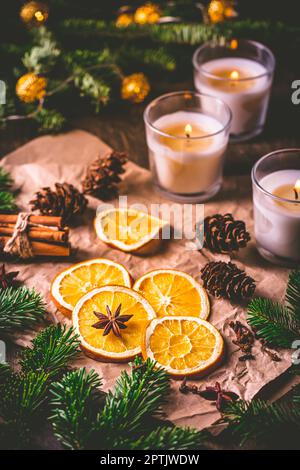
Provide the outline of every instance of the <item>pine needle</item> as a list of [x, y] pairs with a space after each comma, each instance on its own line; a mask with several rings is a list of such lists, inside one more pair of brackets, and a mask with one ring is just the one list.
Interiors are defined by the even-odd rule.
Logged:
[[293, 315], [300, 326], [300, 270], [292, 270], [289, 275], [289, 279], [286, 292], [286, 302], [288, 307], [290, 311], [292, 311]]
[[229, 403], [223, 413], [223, 421], [229, 424], [227, 432], [231, 433], [234, 438], [236, 438], [240, 445], [243, 445], [247, 440], [255, 438], [258, 440], [266, 436], [271, 432], [285, 424], [292, 425], [300, 425], [300, 409], [288, 403], [271, 403], [258, 399], [254, 399], [250, 402], [241, 400]]
[[0, 289], [0, 332], [10, 333], [16, 330], [22, 330], [32, 328], [43, 319], [45, 312], [45, 304], [40, 294], [33, 289], [31, 290], [25, 287], [15, 288], [11, 287], [4, 290]]
[[80, 342], [78, 339], [78, 335], [75, 335], [73, 328], [68, 328], [64, 325], [58, 324], [46, 328], [33, 339], [31, 348], [27, 348], [22, 352], [20, 364], [24, 372], [37, 371], [45, 371], [51, 378], [55, 377], [64, 370], [68, 363], [80, 353]]
[[105, 434], [109, 441], [109, 436], [113, 436], [117, 433], [121, 436], [125, 437], [138, 431], [144, 431], [149, 418], [154, 416], [157, 417], [161, 414], [161, 407], [164, 402], [169, 391], [169, 379], [165, 371], [156, 367], [154, 362], [147, 360], [143, 364], [139, 358], [136, 359], [130, 374], [126, 371], [122, 371], [120, 376], [116, 383], [114, 392], [111, 391], [107, 394], [105, 406], [99, 420], [100, 425], [105, 429]]
[[286, 348], [290, 348], [293, 341], [299, 337], [300, 333], [299, 326], [295, 320], [293, 313], [284, 306], [274, 302], [269, 299], [257, 298], [252, 300], [248, 307], [248, 315], [247, 320], [251, 327], [255, 329], [257, 335], [272, 345]]
[[204, 442], [208, 437], [208, 432], [202, 432], [186, 427], [174, 427], [162, 426], [157, 428], [147, 435], [139, 438], [135, 441], [130, 441], [123, 447], [132, 450], [137, 450], [135, 449], [144, 450], [185, 450], [198, 449], [203, 446]]
[[13, 212], [17, 210], [17, 206], [16, 205], [14, 196], [10, 193], [6, 191], [0, 191], [0, 211], [3, 212]]
[[13, 181], [9, 173], [2, 167], [0, 167], [0, 191], [4, 191], [9, 189], [12, 187]]
[[280, 304], [269, 299], [261, 298], [252, 299], [248, 307], [248, 316], [247, 321], [256, 331], [257, 335], [272, 345], [287, 348], [291, 348], [292, 342], [300, 337], [300, 270], [293, 270], [290, 274], [286, 292], [286, 304]]
[[[96, 389], [101, 386], [101, 381], [96, 372], [92, 370], [88, 373], [83, 369], [79, 369], [68, 373], [63, 377], [61, 381], [53, 384], [51, 389], [52, 395], [51, 405], [53, 410], [50, 419], [55, 435], [66, 448], [74, 450], [83, 449], [89, 447], [89, 441], [96, 428], [97, 420], [97, 414], [99, 397], [96, 393]], [[101, 445], [100, 441], [97, 445]]]
[[11, 369], [9, 364], [5, 363], [0, 363], [0, 386], [6, 380], [11, 373]]
[[14, 373], [8, 374], [6, 379], [2, 384], [0, 388], [0, 416], [8, 423], [18, 423], [21, 421], [26, 421], [36, 413], [43, 403], [46, 397], [48, 375], [43, 372], [31, 372], [27, 374], [19, 373]]

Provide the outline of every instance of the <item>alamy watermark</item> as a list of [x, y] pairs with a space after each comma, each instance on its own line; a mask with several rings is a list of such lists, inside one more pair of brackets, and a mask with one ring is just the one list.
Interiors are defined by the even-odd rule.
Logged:
[[[138, 203], [128, 204], [127, 196], [120, 196], [117, 206], [110, 204], [102, 204], [98, 206], [97, 213], [109, 212], [113, 209], [121, 209], [117, 212], [113, 212], [109, 217], [105, 217], [104, 232], [112, 239], [126, 240], [129, 237], [137, 240], [150, 233], [153, 234], [153, 238], [159, 238], [165, 240], [173, 239], [178, 240], [185, 240], [185, 248], [189, 251], [200, 250], [203, 246], [203, 234], [204, 204], [152, 203], [148, 204]], [[162, 219], [165, 223], [160, 231], [156, 230], [157, 226], [156, 221], [152, 217]], [[136, 218], [132, 211], [140, 211], [148, 216]]]
[[5, 104], [6, 104], [6, 86], [4, 81], [0, 80], [0, 105]]
[[6, 345], [4, 341], [2, 340], [0, 340], [0, 364], [5, 363], [6, 361]]
[[296, 340], [292, 342], [291, 348], [295, 350], [292, 354], [291, 359], [292, 364], [295, 365], [299, 365], [300, 363], [300, 340]]
[[292, 83], [291, 87], [293, 91], [291, 96], [291, 100], [293, 104], [298, 105], [300, 104], [300, 80], [294, 80]]

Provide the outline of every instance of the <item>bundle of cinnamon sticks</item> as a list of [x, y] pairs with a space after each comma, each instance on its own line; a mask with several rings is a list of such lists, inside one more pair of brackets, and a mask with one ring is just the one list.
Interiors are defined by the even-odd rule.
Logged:
[[[65, 257], [70, 255], [69, 234], [69, 228], [63, 225], [62, 217], [48, 216], [30, 215], [29, 222], [27, 228], [27, 233], [30, 243], [32, 251], [35, 256], [60, 256]], [[11, 237], [13, 235], [18, 216], [17, 214], [0, 214], [0, 237], [1, 245], [4, 246]]]

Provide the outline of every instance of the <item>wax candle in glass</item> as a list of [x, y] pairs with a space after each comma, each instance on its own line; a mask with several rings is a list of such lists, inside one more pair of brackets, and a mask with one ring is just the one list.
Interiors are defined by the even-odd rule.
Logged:
[[150, 164], [155, 184], [165, 196], [184, 202], [200, 202], [210, 198], [219, 191], [222, 181], [223, 158], [228, 142], [231, 113], [227, 105], [217, 98], [207, 96], [192, 92], [176, 92], [161, 96], [149, 104], [144, 113], [144, 117]]
[[272, 262], [285, 266], [291, 267], [300, 265], [300, 148], [298, 149], [284, 149], [273, 152], [261, 158], [254, 166], [252, 172], [254, 216], [256, 242], [258, 250], [261, 255]]
[[275, 64], [274, 56], [268, 48], [257, 42], [244, 40], [234, 40], [227, 44], [219, 45], [207, 43], [197, 49], [193, 57], [195, 87], [199, 92], [208, 94], [218, 97], [228, 104], [233, 114], [231, 126], [231, 139], [238, 141], [247, 140], [261, 133], [265, 123]]

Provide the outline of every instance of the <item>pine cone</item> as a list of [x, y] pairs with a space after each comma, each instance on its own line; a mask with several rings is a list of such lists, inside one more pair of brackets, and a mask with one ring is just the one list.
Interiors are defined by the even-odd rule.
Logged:
[[104, 158], [99, 158], [90, 165], [85, 178], [82, 183], [84, 193], [94, 196], [104, 201], [112, 199], [118, 195], [118, 183], [121, 181], [120, 174], [124, 173], [123, 165], [128, 161], [126, 153], [113, 151], [110, 155]]
[[34, 199], [30, 201], [33, 210], [39, 210], [42, 215], [59, 216], [63, 218], [64, 222], [69, 221], [73, 216], [82, 214], [87, 206], [88, 202], [82, 193], [71, 184], [63, 183], [64, 184], [56, 183], [55, 186], [55, 190], [53, 191], [48, 187], [43, 188], [37, 192]]
[[218, 298], [222, 297], [231, 300], [238, 301], [252, 297], [256, 287], [254, 279], [247, 275], [234, 264], [230, 262], [226, 263], [227, 262], [213, 262], [207, 263], [201, 271], [202, 279], [204, 283], [204, 287], [213, 295]]
[[245, 247], [250, 239], [250, 235], [246, 230], [245, 223], [240, 220], [234, 220], [233, 215], [228, 213], [224, 215], [217, 214], [205, 218], [204, 223], [204, 247], [209, 249], [212, 253], [229, 253], [233, 251], [237, 251], [241, 248]]

